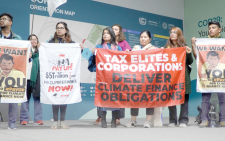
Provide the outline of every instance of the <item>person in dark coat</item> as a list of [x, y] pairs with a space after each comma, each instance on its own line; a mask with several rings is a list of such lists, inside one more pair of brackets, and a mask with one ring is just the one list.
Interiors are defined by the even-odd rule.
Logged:
[[187, 127], [188, 121], [189, 123], [188, 112], [188, 107], [189, 95], [191, 92], [191, 82], [190, 78], [191, 66], [190, 66], [193, 62], [192, 53], [191, 55], [192, 49], [188, 47], [184, 38], [182, 31], [179, 27], [173, 27], [170, 31], [170, 37], [168, 40], [166, 46], [165, 44], [165, 48], [171, 48], [182, 47], [186, 47], [186, 57], [185, 76], [185, 100], [183, 104], [181, 104], [181, 108], [180, 115], [178, 120], [177, 122], [177, 113], [176, 106], [169, 106], [169, 122], [170, 122], [168, 126], [171, 127], [175, 127], [177, 123], [178, 122], [179, 122], [179, 127]]
[[[56, 31], [53, 38], [48, 42], [50, 43], [74, 43], [76, 42], [72, 41], [67, 24], [64, 22], [58, 22], [56, 25]], [[69, 126], [66, 125], [65, 120], [66, 111], [67, 105], [65, 104], [61, 105], [52, 105], [53, 114], [54, 122], [52, 126], [51, 125], [51, 129], [57, 129], [58, 127], [58, 118], [59, 108], [60, 110], [60, 128], [63, 129], [69, 129]], [[83, 44], [80, 44], [80, 45], [82, 49], [80, 50], [83, 50]]]

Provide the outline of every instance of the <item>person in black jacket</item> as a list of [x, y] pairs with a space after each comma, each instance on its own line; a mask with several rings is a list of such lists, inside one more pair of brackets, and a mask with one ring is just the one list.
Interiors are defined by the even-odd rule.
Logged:
[[[74, 43], [76, 42], [72, 41], [67, 24], [64, 22], [58, 22], [56, 25], [56, 31], [53, 38], [48, 42], [50, 43]], [[69, 129], [69, 125], [68, 127], [65, 122], [65, 117], [67, 105], [65, 104], [61, 105], [52, 105], [53, 113], [54, 122], [52, 126], [50, 127], [53, 129], [57, 129], [58, 127], [58, 114], [60, 108], [60, 128], [65, 129]], [[82, 51], [83, 49], [83, 44], [80, 44]]]

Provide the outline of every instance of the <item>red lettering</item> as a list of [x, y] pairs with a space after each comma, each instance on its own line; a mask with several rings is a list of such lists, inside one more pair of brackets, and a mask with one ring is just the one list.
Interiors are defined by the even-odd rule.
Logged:
[[54, 92], [54, 86], [49, 86], [48, 92]]
[[63, 86], [65, 87], [61, 86], [62, 91], [66, 91], [64, 90], [69, 91], [70, 89], [70, 85], [66, 86]]
[[56, 88], [55, 86], [55, 91], [59, 92], [61, 89], [60, 85], [59, 87], [58, 85]]
[[70, 89], [71, 92], [73, 88], [73, 84]]
[[72, 91], [73, 87], [73, 85], [69, 85], [67, 86], [49, 86], [48, 91], [49, 92], [54, 92], [57, 91], [55, 92], [64, 91]]
[[72, 62], [70, 67], [69, 67], [71, 71], [72, 69], [73, 64]]
[[54, 65], [52, 68], [52, 71], [56, 70], [56, 67]]

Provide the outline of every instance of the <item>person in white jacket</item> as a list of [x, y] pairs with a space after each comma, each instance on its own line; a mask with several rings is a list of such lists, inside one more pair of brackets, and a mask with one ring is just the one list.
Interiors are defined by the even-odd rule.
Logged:
[[[145, 128], [149, 128], [153, 126], [156, 127], [160, 127], [162, 126], [161, 113], [161, 108], [159, 107], [155, 107], [157, 108], [146, 108], [146, 120], [143, 127]], [[140, 33], [140, 45], [137, 45], [133, 47], [132, 51], [144, 50], [155, 49], [156, 47], [151, 44], [151, 33], [149, 31], [145, 30]], [[140, 108], [131, 108], [131, 122], [128, 123], [123, 126], [128, 127], [136, 127], [137, 122], [136, 120], [138, 115], [139, 109]]]

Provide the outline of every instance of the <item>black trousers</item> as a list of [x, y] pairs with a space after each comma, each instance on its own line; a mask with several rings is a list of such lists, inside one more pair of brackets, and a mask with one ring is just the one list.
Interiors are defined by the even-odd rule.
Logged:
[[[134, 116], [138, 116], [139, 110], [139, 108], [131, 108], [131, 115]], [[146, 108], [146, 115], [153, 115], [154, 113], [154, 108]]]
[[[120, 108], [120, 110], [118, 110], [116, 115], [117, 115], [116, 119], [124, 118], [125, 116], [125, 108]], [[100, 119], [101, 118], [102, 112], [102, 111], [97, 108], [97, 115]]]
[[53, 115], [54, 121], [58, 121], [58, 115], [60, 109], [60, 121], [65, 121], [65, 117], [66, 113], [67, 105], [52, 105]]
[[[181, 109], [179, 119], [179, 123], [183, 123], [188, 124], [189, 120], [188, 115], [188, 108], [189, 94], [185, 94], [185, 101], [182, 105], [181, 103]], [[177, 124], [177, 111], [176, 106], [172, 106], [168, 107], [169, 109], [169, 119], [170, 123], [174, 123]]]

